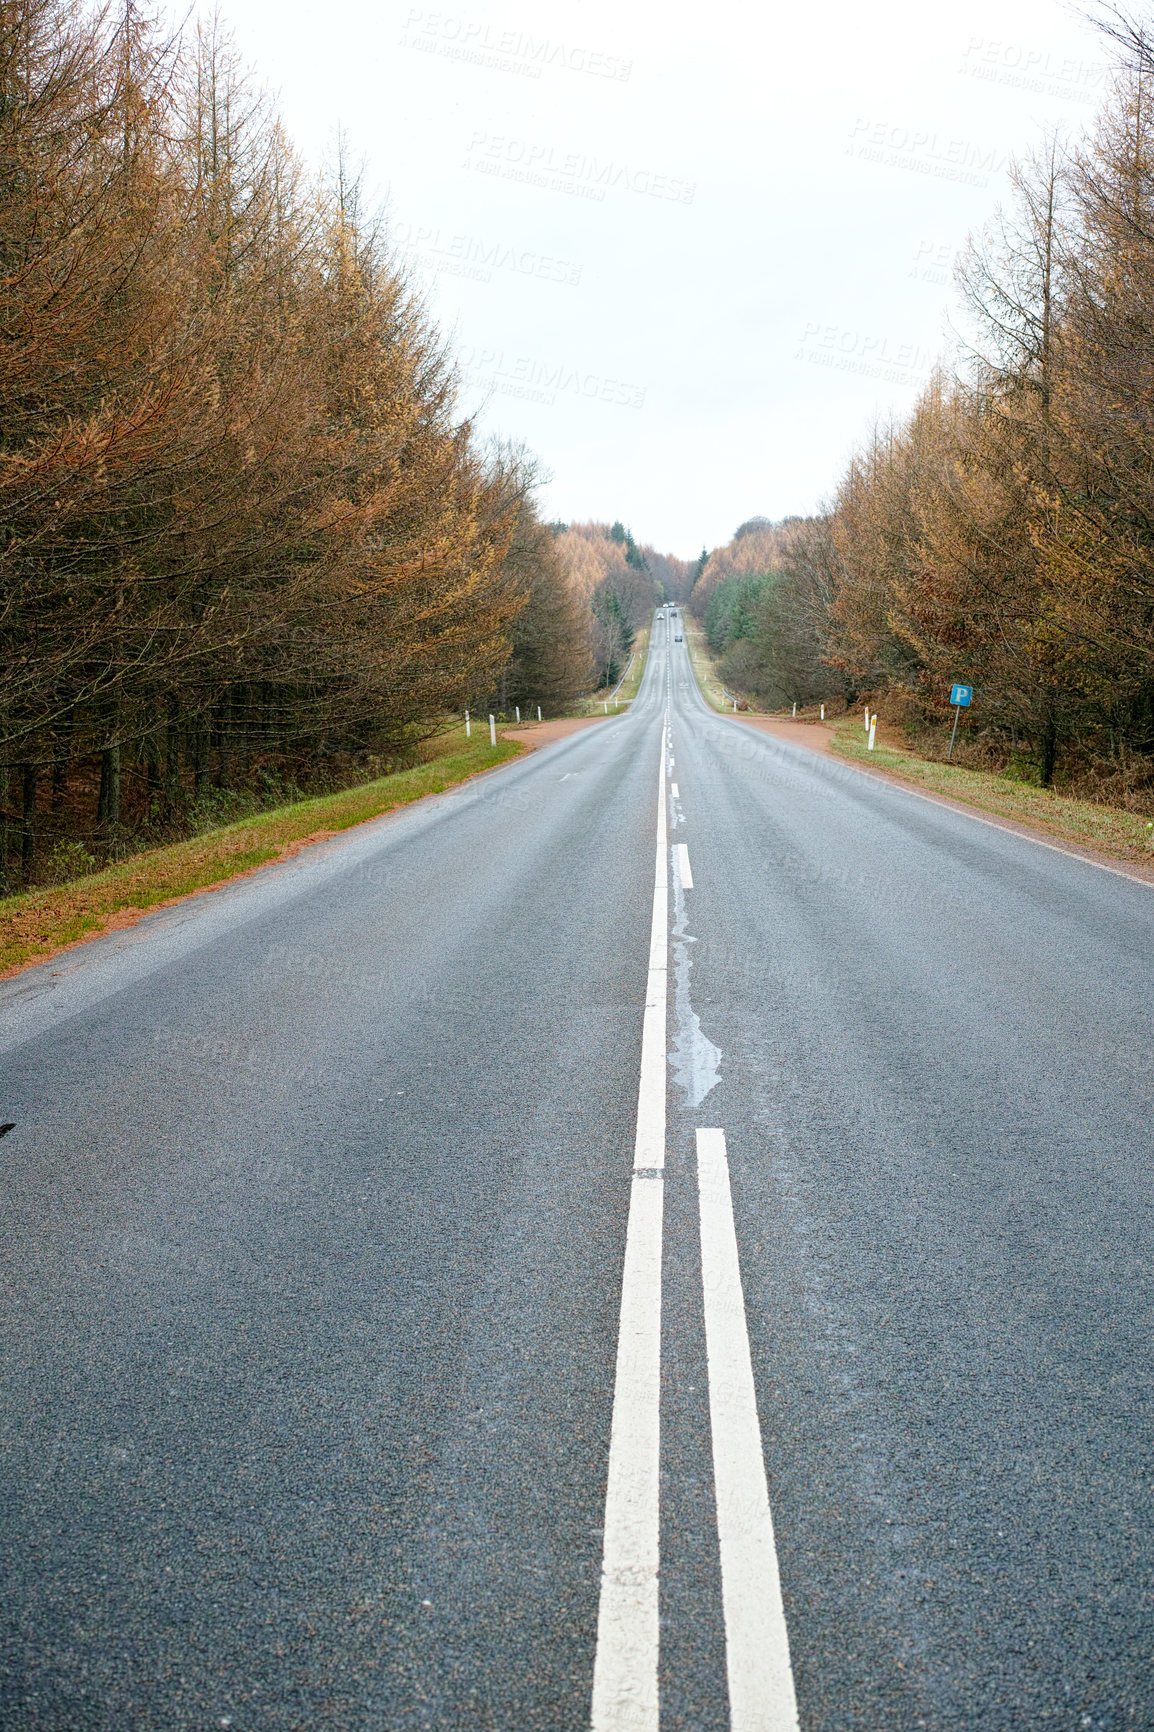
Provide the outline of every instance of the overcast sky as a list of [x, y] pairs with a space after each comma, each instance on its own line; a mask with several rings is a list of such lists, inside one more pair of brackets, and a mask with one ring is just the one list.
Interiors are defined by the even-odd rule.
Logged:
[[1070, 7], [1050, 0], [980, 0], [943, 9], [892, 0], [763, 8], [752, 0], [644, 5], [637, 0], [462, 0], [460, 9], [353, 0], [222, 0], [242, 51], [275, 92], [297, 147], [318, 163], [343, 125], [444, 330], [451, 335], [465, 376], [464, 404], [492, 434], [525, 441], [553, 478], [542, 499], [549, 517], [625, 519], [639, 539], [686, 556], [726, 540], [743, 517], [812, 511], [875, 416], [906, 408], [949, 338], [953, 255], [1005, 195], [1007, 162], [1055, 126], [1075, 132], [1090, 122], [1105, 85], [1105, 44]]

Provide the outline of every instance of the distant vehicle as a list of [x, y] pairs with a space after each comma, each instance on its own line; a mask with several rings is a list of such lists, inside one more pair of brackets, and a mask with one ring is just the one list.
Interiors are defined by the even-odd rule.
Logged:
[[682, 633], [676, 633], [674, 641], [679, 643], [683, 641]]

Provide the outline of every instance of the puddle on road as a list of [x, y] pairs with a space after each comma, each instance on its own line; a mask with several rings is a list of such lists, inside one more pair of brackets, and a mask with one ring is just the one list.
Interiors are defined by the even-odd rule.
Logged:
[[674, 986], [675, 1031], [670, 1062], [676, 1081], [686, 1096], [686, 1105], [697, 1107], [720, 1081], [719, 1068], [723, 1055], [721, 1050], [704, 1035], [699, 1018], [691, 1007], [689, 981], [692, 964], [689, 947], [696, 941], [686, 930], [688, 921], [686, 893], [681, 886], [676, 854], [673, 854], [672, 877], [675, 917], [672, 932], [674, 967]]

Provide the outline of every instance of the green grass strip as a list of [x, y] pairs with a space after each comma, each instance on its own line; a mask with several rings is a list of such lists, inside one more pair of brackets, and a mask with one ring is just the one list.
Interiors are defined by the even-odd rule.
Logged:
[[624, 704], [635, 699], [645, 671], [650, 643], [651, 627], [646, 627], [637, 634], [633, 654], [633, 665], [623, 680], [617, 693], [617, 699], [620, 704]]
[[725, 698], [723, 683], [717, 672], [716, 663], [706, 644], [703, 628], [692, 630], [686, 627], [684, 634], [692, 669], [699, 688], [707, 703], [713, 710], [724, 714], [732, 712], [732, 703]]

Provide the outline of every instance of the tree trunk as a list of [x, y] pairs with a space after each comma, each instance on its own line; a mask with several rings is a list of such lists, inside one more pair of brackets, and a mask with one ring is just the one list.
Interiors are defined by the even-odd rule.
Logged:
[[38, 785], [38, 768], [34, 765], [25, 765], [23, 772], [23, 822], [22, 845], [22, 883], [26, 887], [30, 884], [35, 861], [36, 837], [36, 809]]
[[147, 796], [147, 822], [151, 824], [160, 815], [162, 788], [162, 782], [159, 743], [155, 735], [150, 733], [145, 743], [146, 780]]
[[180, 751], [179, 704], [175, 696], [169, 696], [165, 748], [164, 789], [164, 816], [171, 819], [178, 802], [180, 791]]
[[7, 896], [11, 891], [8, 865], [9, 837], [8, 803], [10, 787], [10, 775], [7, 767], [1, 767], [0, 772], [0, 895]]
[[196, 716], [192, 726], [193, 752], [194, 796], [199, 802], [207, 795], [210, 783], [208, 753], [207, 724], [204, 715]]
[[1057, 748], [1057, 730], [1055, 718], [1051, 715], [1046, 720], [1041, 743], [1041, 786], [1049, 788], [1052, 784], [1056, 764]]
[[229, 754], [230, 740], [229, 730], [230, 718], [230, 707], [228, 698], [224, 698], [218, 707], [217, 735], [218, 741], [218, 786], [223, 789], [231, 787]]
[[51, 812], [58, 813], [63, 807], [69, 761], [68, 741], [71, 730], [67, 721], [63, 726], [62, 733], [57, 739], [52, 768], [51, 795]]
[[103, 833], [111, 833], [119, 826], [121, 790], [121, 747], [117, 744], [104, 749], [101, 755], [101, 775], [97, 814], [97, 826]]

